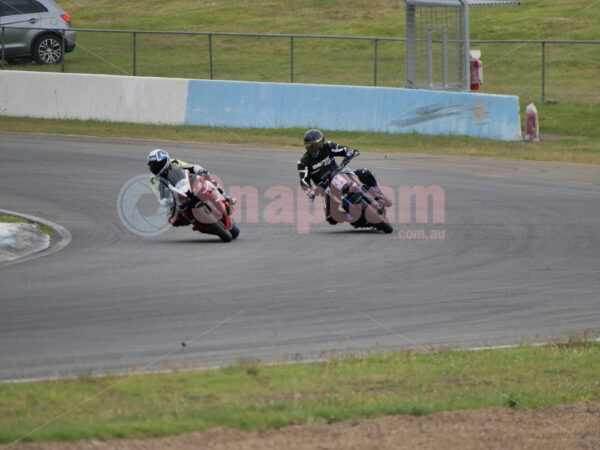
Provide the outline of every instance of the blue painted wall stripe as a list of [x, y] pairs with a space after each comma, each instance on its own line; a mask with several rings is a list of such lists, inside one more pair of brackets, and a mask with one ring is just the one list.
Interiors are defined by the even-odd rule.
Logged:
[[503, 140], [521, 140], [521, 133], [518, 97], [471, 93], [433, 91], [391, 88], [277, 83], [263, 83], [207, 80], [189, 80], [187, 106], [185, 117], [185, 125], [249, 128], [319, 128], [331, 130], [383, 132], [394, 133], [451, 134]]

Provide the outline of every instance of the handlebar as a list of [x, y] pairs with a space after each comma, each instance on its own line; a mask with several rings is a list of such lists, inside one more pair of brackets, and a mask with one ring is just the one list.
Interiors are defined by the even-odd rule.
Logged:
[[351, 160], [358, 156], [361, 152], [357, 149], [354, 149], [353, 155], [345, 157], [340, 165], [330, 173], [324, 175], [324, 176], [317, 186], [322, 186], [329, 183], [332, 178], [340, 172], [349, 164]]
[[358, 149], [354, 149], [354, 151], [352, 155], [348, 157], [345, 157], [341, 164], [340, 165], [334, 172], [338, 172], [342, 170], [349, 164], [351, 160], [360, 155], [360, 153]]

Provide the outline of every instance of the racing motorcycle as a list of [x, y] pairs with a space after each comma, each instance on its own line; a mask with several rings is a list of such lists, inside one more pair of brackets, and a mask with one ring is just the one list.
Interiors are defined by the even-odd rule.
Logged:
[[329, 174], [325, 174], [322, 179], [317, 185], [317, 190], [324, 198], [324, 202], [330, 202], [330, 215], [337, 223], [346, 222], [356, 228], [373, 228], [388, 233], [393, 233], [393, 228], [386, 219], [385, 207], [377, 200], [368, 186], [363, 184], [355, 173], [346, 168], [350, 161], [361, 153], [356, 149], [353, 154], [345, 158], [339, 166]]
[[167, 185], [173, 195], [173, 199], [179, 209], [180, 215], [192, 225], [194, 230], [208, 234], [217, 235], [223, 242], [229, 242], [239, 236], [239, 228], [233, 222], [231, 216], [232, 208], [228, 200], [211, 181], [201, 176], [194, 176], [190, 179], [190, 174], [186, 170], [186, 176], [174, 186]]

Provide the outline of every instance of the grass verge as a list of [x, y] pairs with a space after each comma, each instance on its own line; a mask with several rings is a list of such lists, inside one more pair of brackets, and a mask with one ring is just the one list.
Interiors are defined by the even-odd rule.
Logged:
[[29, 221], [28, 220], [24, 218], [11, 215], [6, 215], [0, 214], [0, 223], [29, 223]]
[[[327, 139], [365, 151], [373, 151], [377, 152], [499, 158], [506, 159], [588, 164], [600, 165], [600, 136], [576, 137], [567, 137], [536, 143], [496, 141], [459, 136], [434, 136], [411, 134], [399, 134], [356, 132], [344, 132], [323, 130]], [[0, 117], [0, 131], [73, 135], [82, 135], [106, 137], [137, 138], [142, 139], [247, 145], [274, 147], [290, 147], [301, 151], [304, 129], [241, 129], [186, 126], [162, 126], [93, 121], [57, 120]]]
[[47, 225], [30, 221], [25, 218], [11, 215], [0, 214], [0, 223], [31, 223], [35, 224], [38, 229], [42, 232], [50, 236], [54, 236], [54, 229]]
[[597, 373], [600, 356], [600, 341], [572, 341], [540, 347], [529, 346], [479, 351], [394, 352], [358, 358], [353, 357], [309, 364], [265, 366], [244, 364], [213, 370], [139, 376], [98, 378], [84, 377], [72, 380], [0, 385], [0, 442], [53, 440], [60, 441], [99, 438], [165, 436], [220, 426], [232, 427], [244, 430], [257, 430], [297, 423], [327, 423], [361, 417], [366, 418], [392, 414], [422, 415], [444, 410], [469, 409], [496, 406], [531, 408], [548, 405], [600, 400], [600, 384]]

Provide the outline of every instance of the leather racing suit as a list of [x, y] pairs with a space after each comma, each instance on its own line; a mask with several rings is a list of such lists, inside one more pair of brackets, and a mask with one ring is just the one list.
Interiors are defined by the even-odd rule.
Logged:
[[[334, 157], [347, 157], [354, 151], [348, 147], [341, 146], [331, 141], [327, 141], [320, 150], [317, 157], [313, 157], [307, 150], [300, 159], [297, 164], [300, 180], [300, 185], [303, 191], [307, 193], [313, 199], [315, 194], [315, 188], [319, 187], [325, 189], [329, 186], [320, 182], [338, 167]], [[354, 172], [364, 186], [375, 191], [376, 195], [381, 195], [377, 182], [373, 174], [370, 170], [365, 168], [355, 170]], [[330, 216], [330, 202], [328, 198], [326, 203], [326, 218], [329, 223], [333, 225], [338, 222]]]

